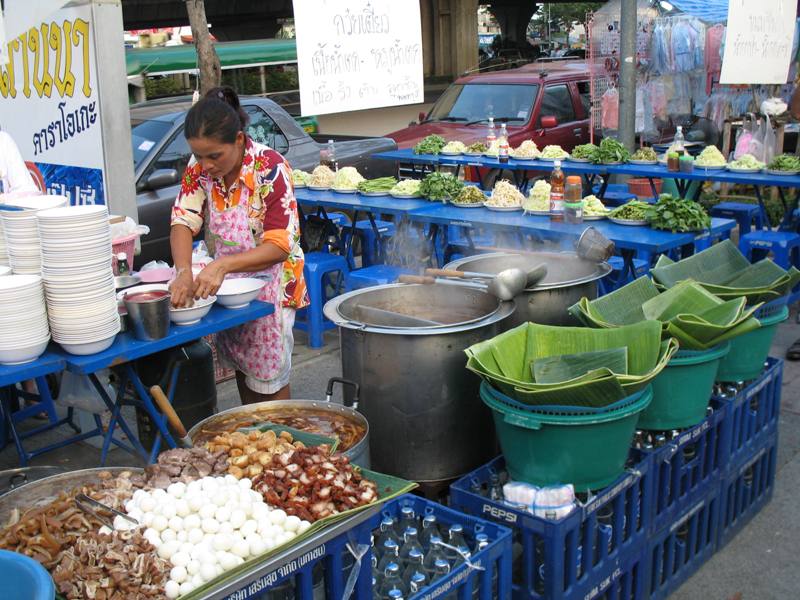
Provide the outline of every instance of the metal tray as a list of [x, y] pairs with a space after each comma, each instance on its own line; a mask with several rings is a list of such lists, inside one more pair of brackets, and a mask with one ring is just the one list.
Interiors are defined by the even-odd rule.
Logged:
[[597, 221], [607, 219], [609, 218], [608, 215], [583, 215], [583, 220], [586, 221]]
[[646, 226], [649, 222], [646, 220], [630, 220], [615, 218], [609, 216], [608, 218], [611, 222], [622, 225], [631, 226]]
[[565, 159], [570, 162], [581, 163], [590, 163], [591, 161], [590, 159], [586, 158], [577, 158], [570, 156]]
[[479, 208], [484, 206], [484, 204], [480, 202], [476, 203], [468, 203], [470, 204], [462, 203], [458, 203], [450, 202], [451, 206], [459, 208], [469, 208], [467, 209], [475, 208]]
[[795, 176], [800, 174], [800, 171], [781, 171], [772, 169], [768, 169], [766, 172], [771, 175], [780, 176]]
[[331, 191], [335, 193], [344, 194], [355, 194], [359, 191], [356, 189], [343, 189], [331, 188]]
[[316, 191], [326, 191], [330, 190], [330, 186], [316, 186], [310, 185], [309, 184], [308, 189]]
[[372, 191], [368, 192], [358, 192], [362, 195], [366, 197], [379, 197], [388, 196], [390, 195], [389, 191]]
[[489, 210], [500, 212], [507, 212], [522, 211], [523, 209], [521, 205], [516, 207], [505, 207], [493, 206], [487, 203], [484, 203], [483, 206]]
[[644, 160], [630, 159], [628, 162], [633, 165], [646, 166], [652, 166], [658, 164], [658, 160], [647, 161], [649, 160]]

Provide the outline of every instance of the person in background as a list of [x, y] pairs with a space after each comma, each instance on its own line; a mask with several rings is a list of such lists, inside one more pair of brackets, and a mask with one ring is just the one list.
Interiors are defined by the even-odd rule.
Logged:
[[[284, 158], [273, 149], [255, 142], [245, 133], [247, 118], [234, 91], [225, 87], [212, 90], [188, 111], [184, 132], [196, 161], [187, 167], [171, 218], [171, 248], [177, 276], [170, 286], [174, 306], [186, 306], [196, 298], [205, 298], [216, 293], [226, 277], [256, 277], [266, 282], [259, 299], [275, 306], [274, 314], [218, 334], [217, 347], [223, 359], [235, 367], [240, 398], [244, 404], [288, 398], [295, 311], [309, 304], [303, 273], [304, 257], [300, 244], [299, 216], [293, 190], [290, 167]], [[211, 242], [209, 249], [216, 259], [194, 277], [191, 269], [192, 239], [205, 226]]]
[[0, 181], [3, 193], [20, 192], [28, 192], [37, 193], [39, 191], [13, 139], [8, 133], [0, 131]]

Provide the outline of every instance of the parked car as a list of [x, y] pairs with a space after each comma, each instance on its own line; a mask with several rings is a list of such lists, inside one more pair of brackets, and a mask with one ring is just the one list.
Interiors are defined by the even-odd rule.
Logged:
[[448, 87], [427, 114], [421, 113], [418, 122], [404, 129], [388, 133], [387, 137], [394, 139], [400, 148], [409, 148], [428, 135], [437, 134], [448, 140], [459, 140], [467, 144], [486, 139], [488, 116], [493, 114], [497, 127], [502, 121], [507, 123], [510, 146], [516, 146], [526, 139], [533, 139], [539, 147], [556, 144], [569, 151], [575, 146], [590, 142], [590, 77], [587, 65], [582, 61], [569, 60], [545, 63], [533, 63], [511, 70], [470, 75], [460, 78]]
[[[139, 222], [150, 227], [150, 234], [142, 238], [141, 254], [136, 263], [142, 264], [155, 259], [171, 262], [169, 244], [170, 212], [180, 189], [180, 179], [191, 156], [191, 151], [183, 133], [185, 114], [191, 106], [191, 97], [156, 100], [134, 105], [130, 109]], [[390, 139], [327, 135], [311, 136], [299, 125], [295, 119], [273, 101], [258, 97], [241, 97], [241, 103], [250, 118], [248, 133], [252, 138], [273, 148], [285, 156], [293, 168], [309, 171], [319, 164], [320, 152], [330, 138], [335, 141], [336, 158], [340, 166], [355, 166], [363, 176], [370, 178], [394, 174], [395, 168], [391, 162], [371, 159], [373, 153], [397, 149], [396, 143]]]

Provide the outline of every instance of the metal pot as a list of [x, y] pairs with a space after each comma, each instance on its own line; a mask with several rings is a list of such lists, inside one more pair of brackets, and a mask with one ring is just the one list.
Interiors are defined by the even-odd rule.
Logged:
[[[334, 381], [342, 381], [333, 378], [329, 383], [325, 401], [303, 400], [291, 400], [271, 401], [245, 405], [226, 410], [200, 421], [189, 430], [188, 435], [192, 440], [194, 445], [199, 445], [211, 439], [217, 434], [224, 431], [231, 431], [269, 420], [270, 414], [301, 410], [318, 413], [331, 413], [346, 418], [364, 429], [364, 435], [357, 443], [343, 452], [353, 463], [365, 468], [370, 468], [370, 448], [369, 444], [370, 428], [367, 418], [353, 408], [330, 402]], [[356, 386], [353, 403], [356, 408], [358, 405], [358, 389]]]
[[10, 491], [34, 481], [38, 480], [65, 472], [64, 467], [52, 466], [37, 466], [35, 467], [26, 467], [11, 469], [0, 471], [0, 496]]
[[[370, 453], [375, 470], [420, 482], [439, 482], [460, 476], [489, 460], [495, 453], [495, 435], [490, 413], [478, 397], [479, 379], [465, 370], [464, 348], [498, 334], [514, 311], [513, 303], [500, 301], [480, 289], [448, 286], [391, 284], [353, 291], [329, 301], [324, 308], [325, 315], [339, 326], [343, 376], [360, 384], [362, 392], [360, 410], [368, 419], [371, 428]], [[383, 311], [396, 312], [410, 317], [435, 322], [428, 326], [405, 326], [390, 318]]]
[[585, 296], [590, 299], [597, 298], [597, 281], [608, 274], [612, 268], [605, 262], [598, 263], [583, 259], [574, 253], [531, 252], [529, 253], [491, 253], [462, 258], [447, 264], [445, 268], [467, 271], [497, 273], [505, 269], [517, 267], [526, 270], [540, 264], [545, 264], [548, 269], [546, 277], [532, 288], [526, 290], [515, 298], [517, 308], [512, 318], [505, 324], [510, 328], [529, 321], [551, 325], [578, 325], [577, 321], [567, 313], [567, 308]]

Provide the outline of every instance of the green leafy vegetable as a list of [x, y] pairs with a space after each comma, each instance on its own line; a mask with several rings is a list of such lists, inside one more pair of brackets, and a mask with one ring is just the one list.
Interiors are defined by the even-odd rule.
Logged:
[[446, 145], [446, 141], [440, 136], [435, 134], [427, 136], [415, 145], [412, 151], [416, 154], [429, 154], [438, 155], [443, 147]]
[[648, 203], [636, 200], [632, 200], [627, 203], [613, 210], [609, 216], [618, 219], [636, 221], [646, 220], [647, 210], [651, 207]]
[[590, 143], [576, 146], [573, 150], [571, 156], [576, 159], [592, 159], [595, 154], [598, 150], [598, 146]]
[[463, 187], [463, 188], [456, 197], [451, 200], [453, 204], [481, 204], [486, 201], [486, 197], [482, 191], [475, 186], [469, 185]]
[[783, 155], [776, 156], [770, 163], [768, 167], [771, 170], [793, 172], [800, 171], [800, 158], [790, 154], [781, 154]]
[[472, 154], [482, 154], [488, 150], [488, 146], [482, 142], [476, 142], [467, 146], [464, 152]]
[[593, 163], [600, 164], [604, 164], [618, 162], [627, 162], [630, 157], [630, 153], [624, 145], [618, 141], [612, 138], [604, 138], [600, 143], [598, 148], [591, 158]]
[[651, 161], [653, 162], [658, 160], [657, 153], [651, 148], [647, 147], [643, 147], [636, 150], [636, 151], [631, 157], [631, 159], [641, 161]]
[[698, 231], [710, 227], [711, 223], [710, 217], [703, 207], [695, 201], [675, 198], [668, 194], [662, 194], [658, 202], [653, 205], [649, 205], [645, 211], [646, 217], [650, 222], [652, 228], [668, 230], [674, 232], [681, 232]]
[[434, 201], [446, 201], [457, 197], [464, 186], [464, 184], [453, 175], [449, 173], [439, 172], [434, 172], [426, 176], [421, 183], [419, 190], [420, 194], [424, 197]]
[[398, 182], [396, 178], [390, 176], [388, 177], [384, 177], [362, 181], [358, 185], [358, 191], [363, 192], [389, 192]]

